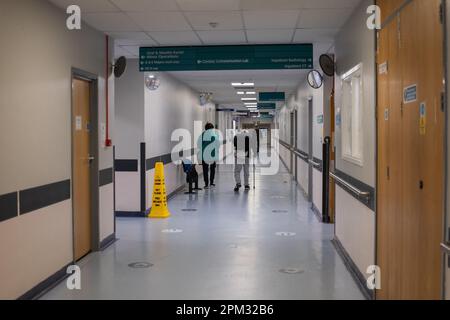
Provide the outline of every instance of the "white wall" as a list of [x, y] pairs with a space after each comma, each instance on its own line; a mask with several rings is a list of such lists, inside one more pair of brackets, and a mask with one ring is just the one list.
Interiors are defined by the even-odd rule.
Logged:
[[[75, 67], [99, 75], [99, 128], [105, 117], [105, 40], [104, 35], [83, 24], [82, 31], [70, 31], [65, 28], [66, 16], [64, 12], [45, 1], [25, 0], [1, 0], [0, 5], [0, 41], [5, 45], [2, 51], [0, 63], [0, 144], [2, 148], [0, 160], [0, 194], [14, 192], [71, 178], [71, 68]], [[73, 260], [72, 245], [72, 208], [70, 199], [0, 223], [0, 298], [15, 299], [68, 264]], [[112, 193], [105, 185], [100, 192], [100, 232], [103, 238], [113, 233]], [[99, 169], [112, 168], [112, 148], [99, 148]], [[111, 103], [111, 123], [114, 118], [114, 104]]]
[[[298, 129], [297, 144], [297, 148], [306, 153], [309, 153], [309, 100], [312, 99], [313, 107], [313, 157], [322, 160], [322, 147], [324, 136], [324, 123], [318, 123], [318, 117], [325, 114], [324, 113], [329, 104], [329, 97], [331, 93], [332, 82], [331, 78], [324, 76], [324, 85], [318, 89], [311, 88], [307, 82], [306, 78], [302, 81], [294, 94], [288, 98], [286, 105], [277, 112], [276, 120], [280, 129], [280, 139], [290, 144], [290, 113], [297, 109], [297, 123]], [[313, 204], [321, 213], [322, 203], [322, 174], [319, 169], [313, 168]], [[309, 165], [302, 160], [298, 158], [297, 171], [297, 177], [299, 185], [304, 192], [308, 193], [309, 181]], [[290, 164], [290, 152], [284, 147], [280, 145], [280, 154], [282, 158], [289, 167]], [[314, 44], [315, 51], [324, 48], [330, 48], [332, 44], [326, 45], [320, 45]], [[323, 53], [330, 53], [326, 51], [317, 51]]]
[[[340, 126], [336, 124], [336, 168], [348, 175], [374, 188], [376, 183], [376, 164], [375, 160], [376, 144], [376, 127], [375, 116], [376, 98], [375, 83], [376, 79], [375, 68], [375, 33], [364, 27], [367, 19], [366, 9], [374, 1], [364, 0], [338, 35], [335, 44], [335, 49], [337, 65], [336, 78], [336, 115], [340, 112], [342, 98], [341, 93], [341, 76], [359, 63], [363, 63], [363, 153], [364, 163], [361, 167], [342, 158], [341, 136], [342, 134]], [[337, 186], [336, 199], [336, 235], [364, 275], [367, 267], [374, 262], [375, 252], [375, 229], [376, 225], [375, 212], [364, 206], [357, 200], [338, 187]]]
[[[177, 143], [171, 141], [172, 132], [177, 129], [187, 129], [191, 134], [191, 148], [195, 147], [198, 136], [201, 132], [194, 132], [194, 121], [200, 121], [202, 129], [207, 121], [215, 124], [216, 118], [215, 104], [211, 103], [201, 107], [198, 92], [166, 73], [162, 72], [152, 73], [160, 79], [160, 87], [154, 91], [148, 90], [145, 86], [144, 79], [147, 74], [139, 71], [137, 59], [128, 60], [128, 67], [124, 77], [116, 80], [116, 112], [117, 132], [116, 159], [140, 159], [140, 144], [145, 141], [146, 147], [146, 159], [149, 159], [169, 154]], [[116, 172], [116, 210], [126, 212], [140, 212], [140, 171], [137, 172]], [[169, 195], [185, 184], [186, 178], [181, 166], [170, 163], [165, 165], [166, 190]], [[146, 178], [146, 203], [147, 209], [151, 207], [154, 169], [147, 167]], [[197, 171], [201, 174], [201, 167], [197, 166]]]

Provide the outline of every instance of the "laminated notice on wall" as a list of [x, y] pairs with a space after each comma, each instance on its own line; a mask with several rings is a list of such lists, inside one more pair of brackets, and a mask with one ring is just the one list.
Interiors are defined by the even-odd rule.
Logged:
[[417, 101], [417, 84], [415, 84], [404, 88], [404, 93], [403, 95], [405, 104], [410, 103]]
[[82, 130], [82, 116], [76, 116], [75, 121], [75, 130], [78, 131]]
[[380, 75], [387, 74], [388, 74], [388, 62], [385, 62], [379, 65], [379, 73]]
[[421, 103], [419, 108], [420, 110], [420, 135], [426, 135], [427, 118], [426, 115], [426, 105], [424, 101], [423, 103]]

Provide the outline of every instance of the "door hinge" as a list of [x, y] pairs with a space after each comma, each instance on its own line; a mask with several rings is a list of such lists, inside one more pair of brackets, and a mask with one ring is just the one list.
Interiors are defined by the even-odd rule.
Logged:
[[403, 100], [401, 103], [401, 111], [400, 109], [401, 113], [401, 117], [403, 118], [404, 104]]
[[440, 23], [443, 24], [444, 22], [444, 8], [442, 2], [439, 7], [439, 15]]
[[444, 112], [445, 112], [446, 108], [445, 103], [446, 105], [446, 101], [445, 92], [441, 92], [441, 111]]
[[388, 165], [387, 170], [387, 180], [390, 180], [390, 168]]

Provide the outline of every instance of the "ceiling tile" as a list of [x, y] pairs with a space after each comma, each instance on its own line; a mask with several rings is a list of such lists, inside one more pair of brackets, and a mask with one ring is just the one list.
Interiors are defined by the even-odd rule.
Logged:
[[132, 31], [140, 31], [140, 29], [128, 16], [123, 13], [87, 13], [82, 15], [84, 21], [93, 27], [101, 31], [119, 31], [123, 32]]
[[188, 45], [200, 45], [201, 42], [197, 35], [192, 31], [179, 31], [177, 32], [149, 32], [150, 36], [154, 39], [161, 45], [171, 46]]
[[[195, 30], [234, 30], [243, 29], [243, 24], [242, 17], [240, 12], [218, 12], [186, 12], [185, 15], [188, 20], [194, 29]], [[217, 27], [212, 27], [209, 23], [217, 23]]]
[[240, 0], [177, 0], [180, 8], [184, 11], [240, 11]]
[[141, 12], [137, 13], [129, 13], [130, 18], [137, 24], [145, 31], [176, 31], [191, 30], [191, 28], [183, 16], [180, 12]]
[[122, 10], [128, 12], [141, 12], [162, 11], [180, 11], [175, 0], [109, 0]]
[[245, 27], [248, 29], [294, 29], [297, 23], [299, 17], [300, 11], [298, 10], [281, 10], [277, 11], [245, 11], [243, 12]]
[[342, 9], [306, 9], [301, 12], [299, 22], [296, 28], [317, 28], [326, 29], [337, 28], [341, 28], [350, 16], [353, 10], [348, 8]]
[[53, 3], [59, 7], [65, 9], [71, 5], [76, 5], [80, 6], [82, 14], [84, 13], [101, 12], [119, 12], [119, 9], [113, 5], [107, 0], [49, 0]]
[[303, 8], [318, 8], [322, 9], [323, 8], [356, 8], [357, 5], [363, 1], [361, 0], [301, 0], [303, 5]]
[[116, 45], [135, 45], [150, 46], [154, 46], [158, 44], [149, 37], [145, 32], [108, 32], [108, 35], [114, 39]]
[[139, 56], [139, 46], [121, 46], [119, 47], [127, 51], [133, 55], [137, 57]]
[[302, 43], [325, 42], [333, 42], [334, 40], [335, 35], [337, 31], [336, 29], [296, 29], [293, 42], [298, 43]]
[[241, 44], [246, 42], [245, 34], [243, 30], [224, 30], [222, 31], [198, 31], [198, 34], [202, 40], [206, 44]]
[[241, 6], [242, 10], [274, 10], [295, 9], [300, 9], [304, 7], [304, 1], [300, 0], [241, 0]]
[[294, 33], [294, 29], [258, 29], [256, 30], [246, 30], [248, 41], [250, 43], [270, 44], [281, 43], [291, 43]]

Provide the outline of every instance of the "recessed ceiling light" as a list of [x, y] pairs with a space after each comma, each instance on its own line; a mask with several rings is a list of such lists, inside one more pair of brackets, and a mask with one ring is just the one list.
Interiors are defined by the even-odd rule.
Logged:
[[243, 91], [238, 91], [237, 94], [239, 95], [243, 95], [246, 93]]
[[256, 84], [252, 83], [248, 82], [249, 83], [232, 83], [231, 85], [234, 87], [252, 87]]
[[242, 101], [255, 101], [258, 99], [254, 98], [241, 98]]
[[257, 93], [252, 91], [247, 91], [246, 94], [249, 95], [254, 95]]

